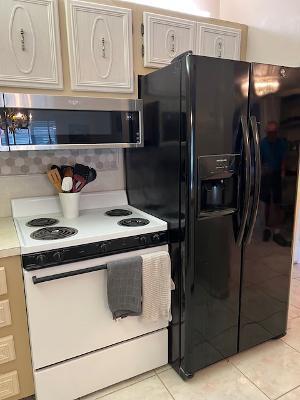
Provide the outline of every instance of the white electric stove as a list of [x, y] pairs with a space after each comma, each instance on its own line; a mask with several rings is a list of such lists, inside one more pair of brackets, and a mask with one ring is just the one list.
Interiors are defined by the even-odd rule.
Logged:
[[80, 216], [75, 219], [64, 219], [60, 211], [60, 207], [57, 196], [12, 200], [12, 209], [21, 247], [25, 288], [36, 394], [37, 400], [73, 400], [103, 388], [160, 366], [168, 362], [168, 349], [167, 320], [146, 321], [138, 317], [128, 317], [118, 322], [114, 321], [108, 306], [106, 287], [107, 277], [106, 264], [110, 261], [120, 260], [128, 257], [168, 250], [167, 223], [128, 205], [125, 191], [116, 191], [90, 194], [82, 194]]

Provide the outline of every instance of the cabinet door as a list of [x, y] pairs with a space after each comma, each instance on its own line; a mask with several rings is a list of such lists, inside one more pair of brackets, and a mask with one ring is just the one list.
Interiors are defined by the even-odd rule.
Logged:
[[205, 23], [197, 23], [197, 37], [196, 42], [197, 54], [206, 56], [230, 59], [240, 60], [241, 31], [238, 29], [223, 26], [213, 25]]
[[131, 10], [123, 8], [115, 7], [75, 0], [68, 0], [66, 4], [67, 6], [67, 21], [71, 80], [72, 90], [89, 90], [103, 92], [133, 92], [132, 42], [132, 23]]
[[58, 20], [57, 0], [5, 0], [5, 6], [2, 6], [0, 14], [0, 53], [2, 57], [2, 62], [0, 62], [0, 85], [7, 86], [62, 89], [63, 83]]
[[196, 23], [192, 21], [168, 16], [144, 12], [144, 66], [157, 68], [170, 64], [173, 58], [188, 50], [195, 51], [195, 37]]

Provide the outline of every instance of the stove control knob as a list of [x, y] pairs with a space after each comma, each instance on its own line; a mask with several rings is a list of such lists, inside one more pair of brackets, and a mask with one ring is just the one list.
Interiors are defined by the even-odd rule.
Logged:
[[160, 235], [158, 234], [154, 234], [152, 237], [152, 241], [155, 243], [159, 243], [160, 241]]
[[62, 261], [63, 257], [63, 253], [58, 251], [53, 254], [53, 259], [57, 262], [58, 262]]
[[100, 243], [99, 249], [101, 253], [105, 253], [108, 249], [108, 244], [106, 243], [102, 243], [101, 245]]
[[147, 237], [145, 236], [141, 236], [139, 239], [139, 240], [142, 245], [146, 245], [147, 243]]
[[44, 264], [46, 261], [46, 255], [40, 254], [36, 256], [35, 261], [37, 265], [44, 265]]

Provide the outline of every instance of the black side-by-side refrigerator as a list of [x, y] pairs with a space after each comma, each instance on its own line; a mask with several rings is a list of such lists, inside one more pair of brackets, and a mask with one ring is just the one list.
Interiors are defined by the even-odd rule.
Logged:
[[292, 241], [298, 167], [298, 145], [300, 138], [300, 69], [196, 56], [188, 54], [166, 67], [139, 79], [139, 94], [144, 103], [145, 148], [125, 150], [126, 180], [129, 203], [168, 222], [170, 235], [170, 253], [172, 261], [172, 275], [176, 288], [172, 295], [172, 320], [169, 331], [170, 362], [183, 378], [190, 377], [198, 370], [236, 353], [273, 338], [281, 337], [286, 332], [292, 257]]

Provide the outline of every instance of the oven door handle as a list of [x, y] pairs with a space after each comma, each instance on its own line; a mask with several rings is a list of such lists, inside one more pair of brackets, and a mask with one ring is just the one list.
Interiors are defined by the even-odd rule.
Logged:
[[55, 280], [61, 279], [69, 277], [88, 273], [99, 271], [107, 269], [107, 264], [103, 264], [105, 265], [101, 265], [73, 271], [66, 272], [58, 274], [48, 275], [50, 276], [38, 277], [34, 276], [32, 277], [32, 281], [34, 285]]

